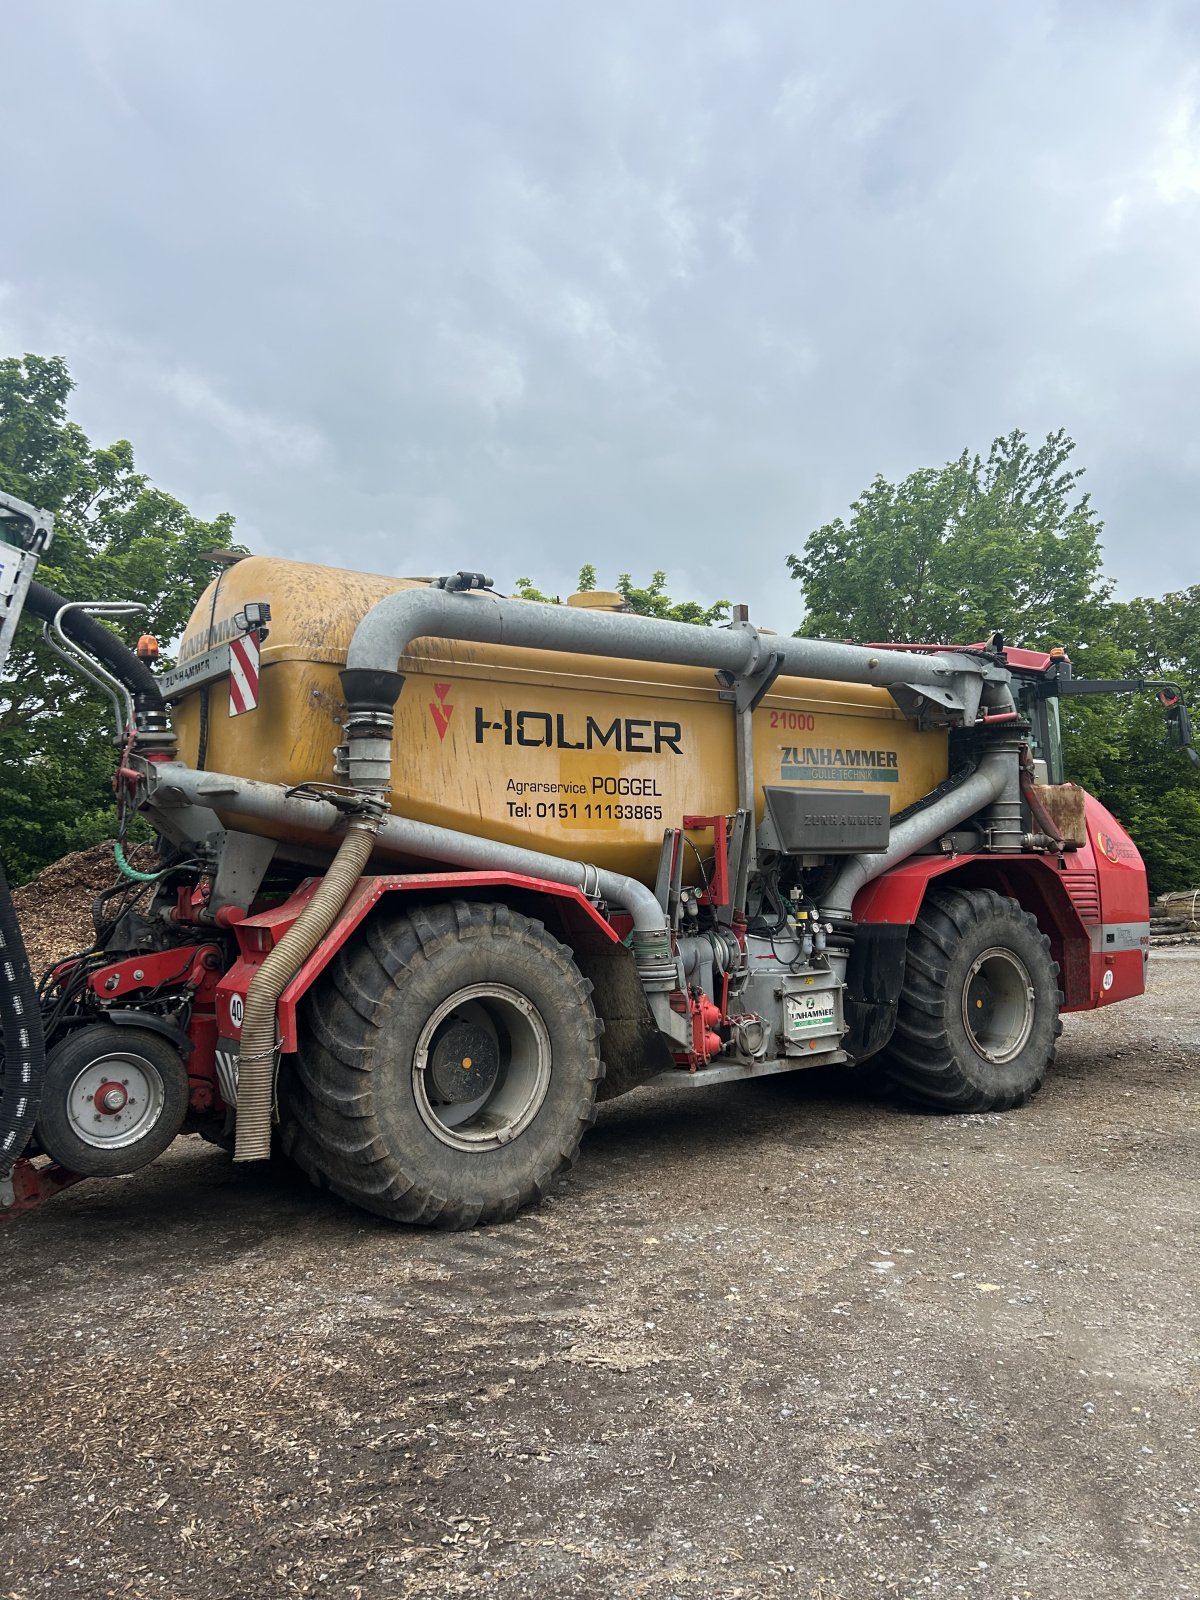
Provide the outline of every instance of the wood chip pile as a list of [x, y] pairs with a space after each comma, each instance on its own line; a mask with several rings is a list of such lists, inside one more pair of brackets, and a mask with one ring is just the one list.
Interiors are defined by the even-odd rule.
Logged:
[[[13, 889], [13, 902], [21, 925], [35, 980], [51, 963], [90, 947], [94, 939], [92, 906], [95, 895], [116, 883], [119, 877], [110, 841], [61, 858], [24, 885]], [[152, 847], [142, 845], [130, 852], [130, 864], [144, 871], [152, 868], [156, 859]]]

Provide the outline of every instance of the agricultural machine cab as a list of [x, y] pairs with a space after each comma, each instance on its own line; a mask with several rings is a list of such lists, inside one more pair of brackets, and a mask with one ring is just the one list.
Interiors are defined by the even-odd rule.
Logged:
[[[513, 1216], [572, 1162], [598, 1100], [649, 1083], [681, 1089], [878, 1056], [904, 1097], [950, 1111], [1008, 1110], [1036, 1092], [1054, 1056], [1060, 1009], [1086, 1009], [1142, 992], [1149, 917], [1145, 875], [1132, 840], [1100, 804], [1063, 779], [1057, 712], [1062, 694], [1159, 690], [1175, 737], [1195, 760], [1186, 710], [1170, 685], [1073, 682], [1066, 658], [1006, 648], [860, 646], [759, 632], [741, 607], [725, 630], [501, 597], [479, 573], [403, 581], [254, 556], [223, 568], [197, 606], [170, 671], [155, 672], [156, 647], [133, 653], [100, 620], [129, 607], [70, 603], [33, 579], [51, 527], [35, 509], [0, 496], [0, 644], [7, 653], [22, 608], [43, 619], [49, 643], [115, 705], [118, 883], [95, 901], [93, 947], [57, 963], [34, 988], [8, 893], [0, 882], [4, 1054], [0, 1133], [0, 1202], [21, 1209], [77, 1176], [136, 1171], [185, 1130], [231, 1148], [236, 1161], [263, 1160], [279, 1145], [314, 1182], [390, 1219], [459, 1227]], [[158, 862], [143, 872], [124, 857], [125, 827], [138, 814], [156, 830]]]
[[1050, 652], [1048, 664], [1041, 670], [1015, 672], [1014, 699], [1031, 724], [1031, 741], [1036, 747], [1036, 755], [1047, 762], [1051, 782], [1063, 782], [1058, 706], [1061, 698], [1153, 692], [1164, 709], [1168, 743], [1184, 751], [1191, 763], [1200, 767], [1200, 753], [1194, 747], [1191, 718], [1179, 687], [1171, 682], [1142, 678], [1116, 679], [1075, 679], [1069, 659], [1061, 649]]

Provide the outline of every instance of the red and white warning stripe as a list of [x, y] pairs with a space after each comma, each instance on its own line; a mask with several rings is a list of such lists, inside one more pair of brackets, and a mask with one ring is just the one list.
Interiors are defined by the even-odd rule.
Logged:
[[259, 633], [252, 631], [231, 641], [229, 648], [229, 712], [232, 717], [254, 709], [258, 706], [260, 659]]

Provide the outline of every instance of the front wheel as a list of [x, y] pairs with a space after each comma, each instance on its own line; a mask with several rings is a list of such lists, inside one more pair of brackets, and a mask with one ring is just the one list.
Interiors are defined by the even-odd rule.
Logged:
[[909, 1099], [938, 1109], [956, 1112], [1006, 1111], [1025, 1103], [1040, 1087], [1053, 1060], [1061, 1028], [1057, 965], [1035, 920], [1013, 900], [986, 889], [943, 889], [930, 891], [909, 936], [904, 985], [898, 1006], [895, 1033], [880, 1062], [888, 1076]]
[[77, 1029], [49, 1051], [37, 1132], [42, 1147], [57, 1163], [82, 1176], [114, 1176], [134, 1172], [160, 1156], [181, 1130], [189, 1104], [189, 1081], [182, 1058], [170, 1041], [147, 1029], [100, 1022]]
[[306, 1002], [300, 1047], [280, 1087], [283, 1149], [313, 1181], [386, 1218], [453, 1228], [506, 1219], [540, 1196], [575, 1157], [582, 1135], [593, 1119], [595, 1096], [603, 1071], [590, 989], [566, 950], [540, 923], [495, 904], [455, 902], [377, 918], [343, 948]]

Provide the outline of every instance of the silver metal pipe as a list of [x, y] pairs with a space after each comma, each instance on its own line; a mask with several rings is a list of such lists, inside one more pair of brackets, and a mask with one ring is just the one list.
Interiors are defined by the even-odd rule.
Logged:
[[881, 853], [849, 857], [822, 903], [822, 915], [849, 917], [855, 896], [861, 888], [992, 803], [1003, 794], [1015, 767], [1015, 758], [1010, 750], [1001, 749], [985, 754], [975, 772], [951, 792], [891, 830], [889, 849]]
[[431, 637], [726, 670], [739, 676], [751, 676], [767, 667], [772, 656], [782, 656], [781, 671], [790, 676], [885, 686], [918, 684], [953, 690], [958, 679], [1007, 683], [1008, 672], [978, 657], [949, 651], [925, 654], [760, 633], [747, 622], [721, 629], [500, 597], [489, 593], [449, 591], [432, 587], [398, 591], [376, 603], [357, 626], [347, 652], [346, 669], [393, 672], [415, 639]]
[[[665, 913], [650, 889], [634, 878], [581, 863], [388, 814], [379, 826], [378, 843], [388, 851], [472, 870], [508, 871], [571, 886], [629, 911], [637, 933], [661, 935], [665, 927]], [[200, 772], [181, 763], [147, 764], [152, 787], [148, 803], [153, 810], [183, 803], [313, 834], [341, 834], [345, 820], [331, 802], [305, 793], [290, 794], [283, 786], [212, 772]]]

